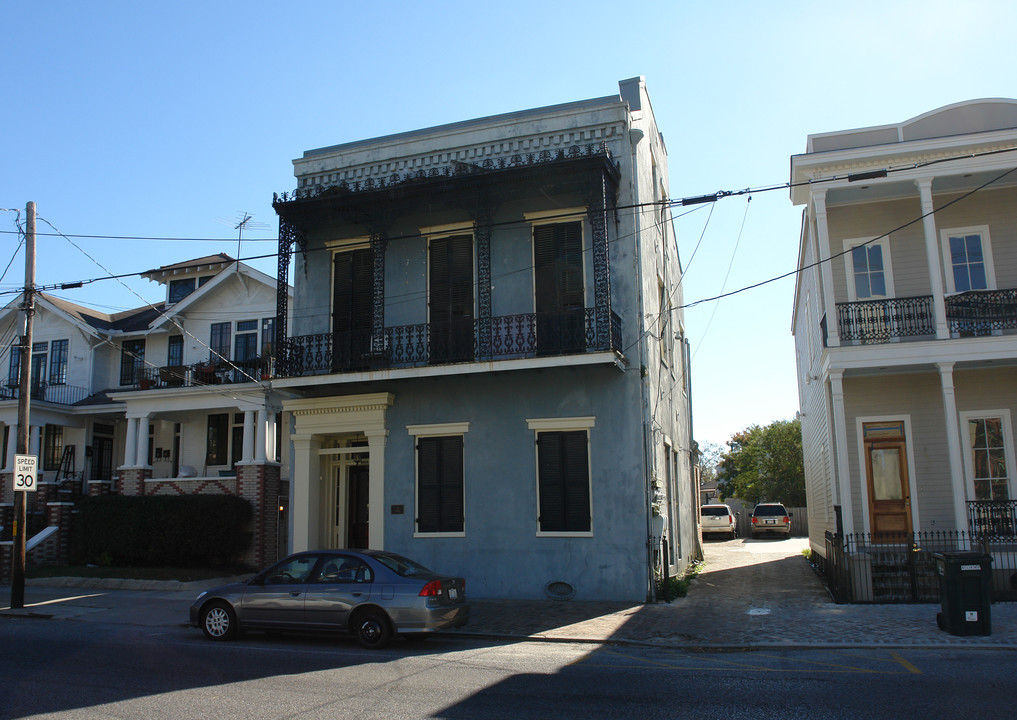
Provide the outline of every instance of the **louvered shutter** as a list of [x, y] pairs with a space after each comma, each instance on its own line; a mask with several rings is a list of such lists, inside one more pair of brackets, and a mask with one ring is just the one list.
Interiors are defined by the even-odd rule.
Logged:
[[431, 339], [431, 362], [443, 362], [473, 359], [473, 315], [474, 295], [473, 238], [467, 235], [433, 239], [430, 244], [429, 273], [429, 316]]
[[370, 347], [370, 341], [373, 328], [373, 255], [370, 249], [359, 249], [353, 251], [338, 253], [334, 256], [333, 283], [333, 357], [336, 370], [359, 366]]
[[584, 319], [585, 293], [583, 279], [582, 222], [573, 222], [535, 226], [533, 232], [535, 276], [535, 311], [537, 315], [537, 352], [543, 354], [577, 351], [585, 349], [585, 334]]
[[418, 460], [417, 532], [437, 532], [439, 527], [441, 510], [440, 493], [440, 474], [441, 470], [440, 457], [440, 444], [437, 438], [419, 438], [417, 442]]
[[587, 433], [583, 431], [538, 433], [538, 466], [540, 514], [538, 523], [542, 532], [578, 532], [590, 530], [589, 472], [587, 446]]
[[422, 533], [433, 532], [462, 532], [464, 527], [463, 488], [463, 436], [419, 438], [417, 443], [418, 467], [417, 530]]

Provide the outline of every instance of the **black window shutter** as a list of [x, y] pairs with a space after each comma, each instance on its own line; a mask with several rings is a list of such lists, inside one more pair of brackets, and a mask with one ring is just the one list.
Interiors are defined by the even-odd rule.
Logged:
[[590, 530], [589, 473], [586, 431], [538, 433], [538, 467], [540, 512], [539, 525], [542, 532], [581, 532]]
[[462, 532], [464, 527], [463, 516], [463, 436], [419, 438], [417, 445], [418, 463], [417, 532]]

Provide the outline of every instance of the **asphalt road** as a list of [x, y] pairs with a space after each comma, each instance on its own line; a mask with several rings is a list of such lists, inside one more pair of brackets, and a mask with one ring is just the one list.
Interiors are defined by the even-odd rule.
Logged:
[[151, 627], [0, 617], [5, 652], [0, 657], [0, 718], [176, 718], [465, 718], [726, 718], [954, 718], [960, 716], [1013, 717], [1017, 701], [1017, 653], [1003, 650], [834, 650], [701, 653], [678, 650], [571, 643], [500, 642], [438, 637], [423, 643], [397, 642], [384, 651], [367, 652], [347, 638], [275, 637], [252, 633], [233, 643], [212, 643], [188, 627]]

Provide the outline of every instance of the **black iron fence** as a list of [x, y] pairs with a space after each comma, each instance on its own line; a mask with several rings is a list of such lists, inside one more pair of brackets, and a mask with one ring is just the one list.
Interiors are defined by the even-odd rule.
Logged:
[[826, 555], [822, 572], [836, 602], [871, 603], [932, 603], [940, 601], [940, 581], [933, 555], [941, 552], [972, 551], [981, 552], [992, 557], [992, 601], [1017, 601], [1017, 537], [984, 535], [963, 531], [924, 531], [913, 533], [845, 534], [826, 533]]
[[[30, 386], [29, 394], [31, 399], [35, 401], [46, 402], [65, 405], [72, 405], [84, 399], [89, 393], [87, 389], [75, 386], [60, 384], [35, 383]], [[19, 386], [6, 385], [0, 388], [0, 400], [18, 399], [20, 395]]]

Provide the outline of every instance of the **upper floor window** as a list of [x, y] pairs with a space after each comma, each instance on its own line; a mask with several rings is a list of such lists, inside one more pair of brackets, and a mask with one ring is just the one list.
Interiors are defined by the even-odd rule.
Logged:
[[261, 356], [265, 358], [274, 357], [275, 353], [276, 335], [276, 318], [272, 317], [262, 319]]
[[125, 340], [122, 345], [121, 362], [120, 385], [134, 385], [139, 381], [144, 364], [145, 344], [145, 339]]
[[183, 365], [183, 335], [173, 335], [168, 338], [167, 366], [179, 366]]
[[171, 304], [179, 302], [195, 290], [195, 278], [191, 278], [171, 280], [169, 284], [169, 289], [168, 302]]
[[988, 228], [983, 226], [980, 227], [946, 229], [941, 232], [947, 283], [947, 292], [958, 293], [973, 290], [995, 289], [995, 282]]
[[231, 326], [231, 322], [211, 323], [210, 334], [210, 362], [216, 363], [229, 358], [230, 346]]
[[61, 385], [66, 384], [68, 359], [68, 340], [54, 340], [50, 342], [50, 360], [48, 381], [50, 385]]
[[858, 238], [845, 240], [844, 245], [846, 251], [847, 289], [850, 302], [883, 299], [894, 296], [893, 279], [888, 238], [874, 239]]

